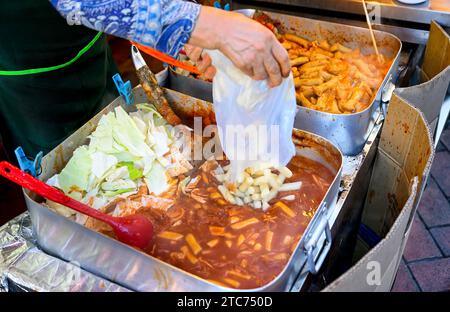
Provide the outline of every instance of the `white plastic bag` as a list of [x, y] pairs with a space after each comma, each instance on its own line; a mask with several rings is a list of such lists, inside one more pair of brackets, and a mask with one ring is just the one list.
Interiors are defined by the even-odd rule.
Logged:
[[230, 60], [219, 51], [215, 50], [208, 52], [217, 71], [213, 81], [213, 98], [214, 106], [221, 144], [224, 151], [231, 164], [232, 178], [236, 178], [238, 174], [248, 167], [254, 166], [259, 163], [268, 163], [274, 167], [285, 166], [295, 154], [295, 147], [292, 140], [292, 131], [296, 109], [295, 88], [292, 73], [277, 87], [271, 89], [266, 81], [255, 81], [234, 66]]

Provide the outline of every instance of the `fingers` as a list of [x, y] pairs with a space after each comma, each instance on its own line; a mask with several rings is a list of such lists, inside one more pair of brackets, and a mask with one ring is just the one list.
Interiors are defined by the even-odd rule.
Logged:
[[256, 61], [252, 63], [253, 67], [253, 74], [252, 79], [257, 80], [265, 80], [269, 77], [268, 72], [265, 66], [264, 57], [261, 55], [256, 57]]
[[266, 58], [264, 61], [264, 67], [266, 72], [267, 72], [269, 79], [269, 86], [271, 87], [275, 87], [281, 84], [282, 80], [282, 78], [279, 64], [277, 62], [273, 56], [271, 55], [272, 56]]
[[211, 80], [213, 79], [216, 73], [216, 71], [215, 67], [211, 66], [207, 68], [203, 74], [206, 79]]
[[[273, 87], [280, 85], [284, 77], [288, 77], [291, 71], [289, 58], [287, 52], [278, 41], [274, 34], [267, 28], [255, 21], [236, 13], [230, 13], [218, 12], [205, 8], [201, 13], [209, 22], [205, 23], [203, 31], [199, 31], [202, 17], [194, 32], [199, 36], [202, 34], [210, 34], [208, 40], [197, 40], [195, 33], [191, 37], [190, 43], [207, 48], [218, 49], [227, 57], [232, 61], [232, 63], [244, 73], [256, 80], [268, 80], [270, 86]], [[211, 61], [209, 56], [203, 55], [189, 46], [186, 50], [189, 57], [197, 63], [197, 68], [207, 76], [212, 76], [216, 70], [211, 67]], [[211, 45], [209, 41], [213, 41], [216, 43]]]
[[277, 41], [276, 41], [272, 48], [272, 53], [279, 66], [281, 70], [281, 75], [284, 77], [288, 77], [291, 71], [291, 67], [289, 57], [287, 52], [283, 46]]
[[197, 63], [197, 69], [204, 74], [202, 75], [207, 79], [212, 80], [216, 72], [216, 70], [214, 66], [212, 66], [212, 61], [210, 57], [207, 53], [203, 53], [200, 60]]
[[192, 45], [186, 44], [184, 48], [188, 57], [193, 61], [195, 62], [197, 68], [203, 75], [206, 79], [212, 80], [216, 72], [216, 69], [212, 65], [212, 61], [210, 57], [207, 53], [203, 53], [203, 49]]
[[210, 57], [207, 53], [203, 53], [203, 54], [196, 62], [197, 69], [201, 72], [204, 73], [207, 69], [209, 67], [212, 65], [212, 61]]
[[187, 55], [192, 61], [197, 62], [201, 57], [203, 50], [202, 48], [187, 44], [184, 47], [184, 49]]
[[224, 54], [232, 61], [234, 65], [247, 75], [251, 77], [255, 76], [254, 75], [254, 70], [252, 62], [248, 62], [246, 58], [242, 58], [242, 56], [235, 53], [233, 52], [235, 51], [229, 51], [232, 53], [229, 53], [225, 52]]

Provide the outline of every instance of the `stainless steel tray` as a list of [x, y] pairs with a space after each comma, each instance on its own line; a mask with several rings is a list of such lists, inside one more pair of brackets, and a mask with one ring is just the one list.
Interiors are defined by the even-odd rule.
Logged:
[[[375, 114], [381, 102], [381, 96], [384, 88], [395, 74], [398, 68], [399, 57], [402, 45], [401, 41], [393, 35], [382, 31], [374, 31], [380, 53], [393, 59], [393, 63], [379, 88], [373, 101], [364, 111], [352, 114], [333, 114], [319, 111], [299, 106], [295, 123], [295, 127], [323, 136], [338, 146], [344, 155], [355, 155], [361, 152], [368, 137], [374, 126], [376, 118]], [[343, 43], [350, 48], [360, 48], [362, 53], [375, 53], [371, 41], [370, 33], [368, 29], [340, 24], [269, 12], [264, 12], [272, 19], [280, 23], [281, 30], [285, 32], [291, 32], [310, 40], [326, 40], [332, 43], [337, 42]], [[238, 11], [248, 16], [253, 16], [255, 10], [248, 9]]]
[[[396, 75], [402, 44], [400, 40], [395, 36], [386, 32], [374, 31], [379, 47], [380, 53], [393, 58], [393, 62], [385, 78], [377, 91], [373, 101], [366, 110], [353, 114], [332, 114], [298, 106], [297, 118], [295, 124], [296, 128], [304, 130], [323, 136], [339, 147], [343, 154], [352, 156], [361, 152], [368, 137], [374, 127], [376, 112], [380, 105], [382, 92], [390, 80]], [[310, 40], [321, 40], [326, 39], [331, 42], [340, 42], [351, 48], [360, 48], [363, 53], [374, 53], [368, 29], [295, 16], [269, 12], [263, 12], [275, 21], [279, 22], [282, 30], [288, 32], [292, 32]], [[211, 97], [212, 89], [204, 91], [209, 85], [211, 89], [212, 85], [194, 78], [177, 75], [173, 84], [170, 80], [168, 87], [181, 92], [186, 92], [186, 85], [190, 85], [187, 93], [200, 99], [207, 100]], [[250, 17], [256, 12], [252, 9], [245, 9], [236, 11]], [[184, 86], [180, 85], [181, 79]]]
[[177, 73], [172, 66], [168, 66], [168, 78], [167, 83], [170, 89], [186, 94], [199, 99], [207, 101], [213, 103], [212, 88], [212, 83], [210, 82], [188, 76], [185, 76]]
[[[33, 225], [33, 230], [39, 246], [48, 253], [78, 264], [84, 269], [133, 290], [142, 291], [230, 291], [235, 289], [218, 286], [103, 235], [93, 231], [62, 216], [42, 205], [40, 199], [25, 190], [25, 198]], [[342, 171], [343, 157], [339, 150], [328, 141], [316, 135], [296, 129], [293, 135], [299, 154], [323, 163], [335, 173], [335, 178], [285, 268], [273, 281], [264, 286], [249, 291], [289, 291], [301, 270], [306, 270], [314, 273], [319, 269], [331, 245], [331, 236], [329, 219], [337, 198]], [[61, 170], [72, 154], [75, 148], [86, 143], [87, 137], [95, 128], [101, 116], [120, 104], [128, 111], [134, 110], [132, 106], [125, 107], [124, 100], [118, 98], [60, 145], [42, 159], [42, 179], [45, 180]], [[198, 105], [198, 100], [167, 89], [166, 94], [170, 104], [182, 99], [185, 105]], [[146, 100], [143, 90], [139, 87], [133, 90], [137, 102]]]

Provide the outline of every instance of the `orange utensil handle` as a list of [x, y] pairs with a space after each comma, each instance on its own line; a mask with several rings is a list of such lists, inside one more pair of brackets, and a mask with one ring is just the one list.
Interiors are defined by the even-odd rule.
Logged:
[[201, 73], [196, 67], [175, 59], [163, 53], [152, 48], [141, 45], [134, 42], [130, 43], [134, 45], [147, 54], [156, 58], [163, 62], [180, 68], [188, 71], [194, 74], [198, 74], [200, 75]]

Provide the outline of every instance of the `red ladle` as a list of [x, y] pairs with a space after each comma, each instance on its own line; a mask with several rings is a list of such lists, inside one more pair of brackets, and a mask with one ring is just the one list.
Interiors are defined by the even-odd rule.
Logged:
[[104, 222], [112, 227], [119, 241], [132, 246], [144, 249], [148, 246], [152, 238], [153, 232], [153, 228], [152, 224], [148, 219], [141, 215], [135, 215], [123, 217], [115, 217], [105, 214], [67, 196], [62, 192], [35, 178], [9, 163], [5, 161], [0, 161], [0, 175], [25, 188], [43, 197], [70, 208], [88, 216]]

